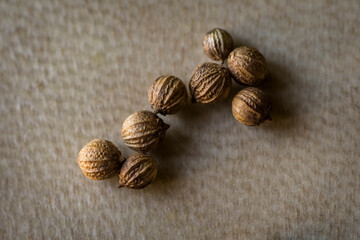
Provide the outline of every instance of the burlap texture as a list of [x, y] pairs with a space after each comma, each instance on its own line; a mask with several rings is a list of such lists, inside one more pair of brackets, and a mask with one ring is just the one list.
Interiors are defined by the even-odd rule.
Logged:
[[[360, 239], [360, 102], [360, 2], [319, 0], [293, 1], [268, 0], [260, 1], [136, 1], [1, 1], [0, 6], [0, 158], [0, 239], [278, 239]], [[159, 176], [151, 186], [142, 190], [116, 189], [117, 178], [99, 182], [86, 179], [77, 165], [77, 155], [83, 145], [94, 138], [104, 138], [113, 141], [127, 157], [132, 153], [121, 140], [121, 124], [131, 112], [150, 108], [147, 99], [147, 88], [160, 74], [172, 74], [188, 82], [191, 72], [198, 64], [208, 61], [201, 46], [203, 35], [215, 26], [227, 29], [235, 40], [236, 46], [247, 45], [257, 47], [267, 58], [271, 79], [262, 85], [273, 101], [273, 122], [257, 127], [247, 127], [237, 123], [231, 115], [231, 99], [241, 87], [235, 83], [230, 98], [223, 103], [211, 105], [190, 105], [178, 114], [163, 118], [171, 126], [161, 147], [153, 154], [159, 163]]]

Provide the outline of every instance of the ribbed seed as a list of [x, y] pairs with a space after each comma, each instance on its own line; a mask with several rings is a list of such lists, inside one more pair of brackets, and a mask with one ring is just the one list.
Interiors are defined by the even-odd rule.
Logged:
[[122, 167], [120, 171], [119, 178], [119, 183], [118, 187], [122, 187], [125, 186], [129, 188], [139, 189], [145, 187], [151, 183], [156, 177], [157, 173], [157, 165], [155, 159], [149, 155], [141, 154], [135, 154], [126, 160]]
[[233, 115], [237, 121], [243, 124], [253, 126], [261, 124], [265, 121], [270, 119], [271, 104], [265, 93], [261, 90], [253, 87], [249, 87], [242, 90], [236, 94], [232, 102], [232, 107]]
[[78, 156], [78, 164], [83, 173], [88, 177], [92, 179], [99, 180], [105, 179], [113, 176], [117, 174], [120, 169], [121, 163], [124, 159], [121, 154], [121, 153], [114, 144], [109, 141], [100, 139], [94, 139], [84, 146], [80, 152]]
[[157, 116], [153, 113], [149, 111], [141, 111], [133, 114], [128, 117], [124, 122], [122, 128], [122, 137], [126, 145], [136, 151], [143, 152], [147, 152], [155, 149], [164, 138], [166, 130], [169, 128], [169, 125], [165, 123]]
[[228, 57], [227, 62], [228, 68], [231, 74], [234, 78], [238, 82], [250, 85], [255, 85], [261, 82], [265, 77], [266, 72], [267, 74], [266, 62], [264, 57], [257, 49], [243, 46], [232, 51]]
[[185, 104], [186, 106], [187, 98], [187, 92], [185, 84], [181, 80], [176, 77], [169, 75], [165, 76], [162, 76], [156, 79], [149, 89], [148, 94], [148, 98], [151, 106], [155, 113], [160, 113], [164, 115], [177, 113]]
[[210, 103], [220, 101], [226, 98], [230, 92], [231, 84], [231, 79], [229, 73], [227, 69], [218, 64], [212, 63], [204, 63], [195, 68], [190, 79], [189, 84], [190, 91], [194, 102], [205, 103]]
[[229, 54], [232, 50], [233, 46], [233, 42], [232, 38], [229, 33], [222, 29], [217, 28], [212, 30], [206, 34], [203, 40], [203, 44], [204, 50], [207, 56], [212, 59], [215, 60], [224, 60]]

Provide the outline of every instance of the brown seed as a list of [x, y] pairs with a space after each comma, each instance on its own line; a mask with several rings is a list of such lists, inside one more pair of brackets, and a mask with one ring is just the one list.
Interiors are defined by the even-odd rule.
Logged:
[[214, 63], [208, 62], [198, 66], [198, 67], [193, 70], [189, 83], [190, 92], [192, 96], [192, 101], [200, 103], [212, 103], [217, 102], [223, 100], [227, 98], [230, 92], [231, 86], [231, 78], [229, 73], [227, 69], [221, 65]]
[[229, 70], [231, 74], [237, 82], [249, 85], [256, 85], [260, 83], [264, 79], [267, 72], [266, 61], [264, 57], [257, 49], [249, 47], [243, 46], [233, 50], [228, 57], [227, 61], [227, 65]]
[[186, 105], [187, 99], [187, 90], [185, 85], [179, 78], [169, 75], [165, 76], [161, 76], [155, 80], [153, 84], [150, 87], [148, 93], [148, 98], [151, 106], [155, 113], [159, 113], [163, 115], [170, 114], [174, 114], [178, 112], [182, 107]]
[[119, 173], [122, 161], [124, 161], [124, 158], [121, 153], [115, 145], [111, 142], [106, 140], [100, 139], [94, 139], [85, 145], [79, 153], [78, 158], [78, 164], [84, 175], [91, 179], [96, 180], [101, 180], [109, 178]]
[[270, 101], [266, 95], [263, 91], [257, 88], [253, 87], [247, 87], [238, 92], [235, 96], [232, 102], [232, 110], [234, 118], [240, 123], [251, 126], [255, 126], [260, 124], [266, 121], [271, 121], [270, 113], [271, 109], [271, 105]]
[[126, 145], [132, 149], [139, 152], [147, 152], [152, 150], [158, 147], [159, 143], [164, 139], [166, 130], [171, 126], [163, 122], [163, 120], [153, 113], [149, 111], [140, 111], [130, 115], [130, 116], [126, 118], [122, 126], [122, 137]]
[[152, 182], [153, 182], [157, 175], [157, 165], [155, 160], [152, 156], [143, 154], [137, 153], [128, 158], [124, 163], [121, 168], [119, 176], [119, 183], [118, 188], [125, 186], [129, 188], [138, 189], [143, 188], [147, 186]]
[[206, 34], [203, 40], [203, 47], [206, 54], [209, 58], [217, 61], [226, 59], [226, 58], [232, 50], [233, 48], [233, 41], [231, 36], [228, 32], [224, 30], [219, 28], [215, 28], [207, 33]]

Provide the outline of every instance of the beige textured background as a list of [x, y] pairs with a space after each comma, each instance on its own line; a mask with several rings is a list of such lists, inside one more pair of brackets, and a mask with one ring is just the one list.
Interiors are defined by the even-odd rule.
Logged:
[[[1, 119], [0, 152], [0, 239], [90, 239], [309, 239], [360, 239], [360, 102], [360, 1], [348, 1], [282, 1], [278, 0], [258, 1], [54, 1], [9, 1], [0, 0], [0, 115]], [[173, 74], [188, 82], [192, 70], [199, 64], [208, 60], [203, 52], [201, 44], [204, 33], [215, 27], [226, 28], [233, 36], [237, 45], [250, 45], [258, 48], [267, 58], [272, 79], [262, 86], [269, 93], [274, 104], [273, 122], [256, 128], [238, 125], [231, 115], [231, 99], [216, 105], [191, 105], [177, 115], [164, 118], [171, 126], [164, 142], [154, 154], [159, 164], [160, 172], [156, 181], [144, 190], [116, 189], [117, 178], [98, 182], [90, 180], [83, 176], [77, 165], [77, 154], [84, 144], [94, 138], [105, 138], [114, 142], [127, 157], [131, 152], [123, 143], [120, 135], [122, 122], [132, 112], [149, 108], [146, 95], [148, 87], [159, 74]], [[235, 83], [232, 96], [241, 88]]]

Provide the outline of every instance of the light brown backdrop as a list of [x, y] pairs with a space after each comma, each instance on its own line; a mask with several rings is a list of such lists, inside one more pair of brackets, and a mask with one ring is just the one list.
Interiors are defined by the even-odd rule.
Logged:
[[[360, 124], [360, 32], [360, 1], [281, 1], [277, 0], [259, 1], [72, 1], [1, 1], [0, 2], [0, 112], [1, 116], [0, 161], [0, 239], [70, 239], [293, 239], [360, 239]], [[154, 79], [161, 74], [174, 74], [188, 83], [191, 71], [199, 64], [208, 61], [201, 44], [204, 33], [215, 27], [221, 27], [228, 30], [234, 38], [237, 46], [248, 45], [258, 48], [267, 59], [271, 80], [260, 86], [269, 93], [273, 102], [273, 122], [255, 128], [240, 125], [233, 118], [231, 112], [231, 98], [241, 87], [235, 83], [230, 99], [220, 104], [187, 106], [180, 114], [163, 118], [171, 126], [164, 142], [154, 154], [159, 164], [159, 176], [151, 186], [142, 190], [116, 189], [117, 178], [98, 182], [87, 179], [77, 166], [77, 154], [84, 144], [94, 138], [104, 138], [113, 141], [127, 157], [132, 153], [123, 143], [120, 135], [122, 122], [132, 112], [148, 108], [147, 89]]]

